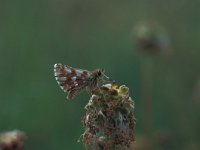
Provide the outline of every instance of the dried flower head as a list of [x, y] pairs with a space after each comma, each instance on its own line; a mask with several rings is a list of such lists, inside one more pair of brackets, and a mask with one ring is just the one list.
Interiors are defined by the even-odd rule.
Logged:
[[0, 150], [23, 150], [24, 148], [24, 144], [23, 142], [25, 138], [25, 133], [21, 131], [17, 130], [13, 130], [13, 131], [4, 132], [0, 134]]
[[107, 84], [96, 90], [89, 101], [89, 102], [85, 107], [86, 113], [82, 120], [85, 128], [85, 132], [83, 134], [83, 142], [87, 149], [96, 150], [100, 149], [105, 150], [110, 150], [115, 149], [119, 146], [125, 147], [129, 147], [131, 143], [135, 141], [134, 132], [135, 125], [134, 108], [134, 104], [133, 100], [129, 96], [129, 88], [124, 85], [118, 87], [115, 82], [111, 84]]

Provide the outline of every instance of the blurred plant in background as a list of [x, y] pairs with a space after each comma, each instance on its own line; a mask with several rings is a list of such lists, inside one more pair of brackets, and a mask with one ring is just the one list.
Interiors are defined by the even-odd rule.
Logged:
[[9, 131], [1, 133], [0, 136], [0, 150], [24, 150], [24, 142], [26, 135], [25, 137], [25, 133], [19, 130], [12, 130], [14, 131]]
[[172, 50], [171, 52], [171, 47], [169, 38], [166, 32], [162, 26], [155, 22], [141, 22], [134, 26], [134, 28], [132, 34], [133, 39], [133, 43], [135, 44], [137, 51], [141, 54], [142, 54], [140, 58], [141, 82], [141, 112], [142, 116], [141, 120], [142, 120], [143, 135], [140, 142], [136, 144], [136, 150], [139, 149], [146, 149], [150, 150], [153, 149], [153, 145], [157, 145], [156, 144], [155, 140], [158, 143], [162, 143], [162, 138], [160, 138], [160, 140], [154, 138], [153, 126], [154, 124], [153, 103], [153, 94], [154, 90], [153, 86], [154, 82], [154, 75], [155, 57], [153, 56], [158, 56], [162, 58], [171, 56]]
[[167, 57], [167, 56], [171, 55], [171, 48], [169, 39], [167, 34], [165, 30], [162, 26], [157, 23], [153, 22], [143, 22], [136, 24], [133, 30], [133, 41], [137, 48], [137, 50], [141, 52], [142, 53], [147, 54], [152, 56], [154, 55], [158, 55]]

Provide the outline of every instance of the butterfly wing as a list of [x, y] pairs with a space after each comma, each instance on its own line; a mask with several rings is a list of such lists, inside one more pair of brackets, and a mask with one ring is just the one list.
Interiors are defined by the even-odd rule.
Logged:
[[72, 68], [73, 67], [66, 66], [62, 64], [55, 64], [54, 67], [54, 74], [57, 81], [61, 88], [64, 92], [69, 92], [68, 97], [70, 99], [74, 98], [74, 96], [84, 88], [87, 86], [87, 79], [90, 75], [91, 73], [89, 71], [85, 70]]

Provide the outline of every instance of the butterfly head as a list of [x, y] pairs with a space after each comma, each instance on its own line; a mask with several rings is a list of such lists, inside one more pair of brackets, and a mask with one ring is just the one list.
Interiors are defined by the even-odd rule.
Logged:
[[105, 69], [101, 68], [102, 69], [97, 69], [96, 72], [98, 78], [103, 79], [104, 78], [109, 79], [109, 77], [105, 75]]

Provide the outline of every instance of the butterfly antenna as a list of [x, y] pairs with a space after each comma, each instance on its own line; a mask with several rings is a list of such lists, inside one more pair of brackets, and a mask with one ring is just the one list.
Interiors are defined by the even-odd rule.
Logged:
[[103, 83], [109, 83], [115, 81], [104, 74], [102, 75], [104, 75], [106, 79], [102, 80], [105, 82]]
[[103, 73], [104, 77], [106, 77], [107, 79], [111, 79], [110, 78]]

